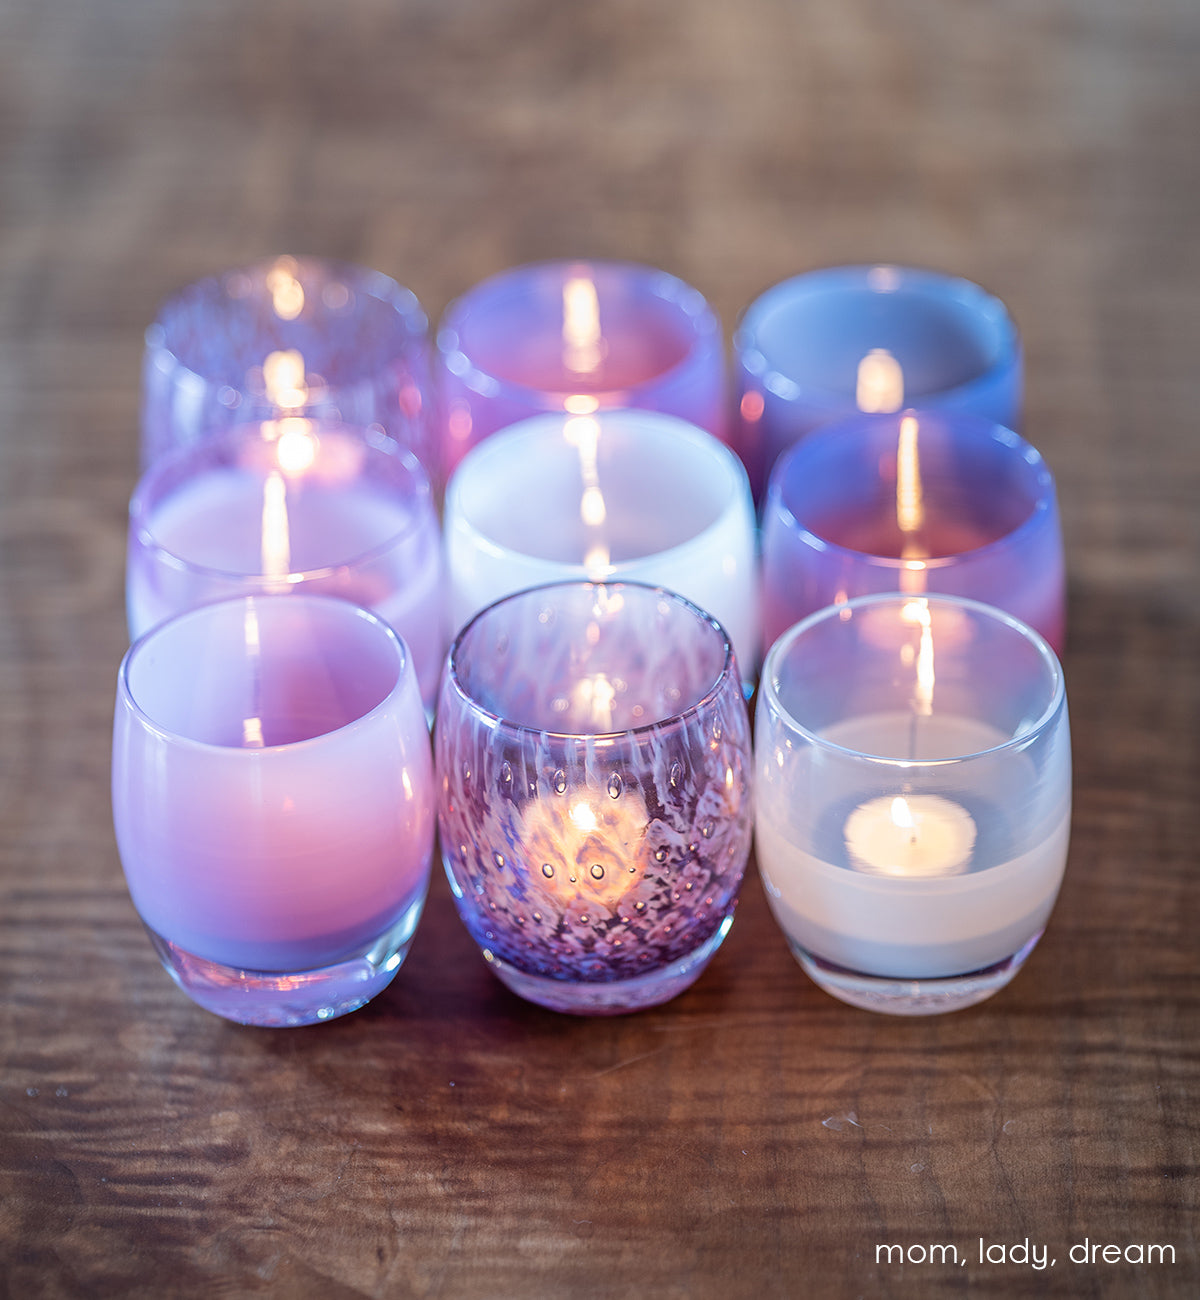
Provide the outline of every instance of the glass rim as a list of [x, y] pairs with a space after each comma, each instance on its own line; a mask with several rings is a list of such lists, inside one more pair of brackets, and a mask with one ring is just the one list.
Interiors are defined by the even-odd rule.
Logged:
[[[412, 675], [416, 687], [415, 668], [408, 645], [389, 623], [369, 609], [340, 598], [316, 593], [290, 593], [283, 596], [250, 593], [203, 602], [171, 615], [150, 627], [127, 648], [118, 667], [118, 701], [137, 721], [140, 727], [173, 745], [215, 754], [245, 755], [250, 758], [277, 753], [291, 753], [303, 747], [319, 744], [365, 724], [385, 709], [403, 687], [406, 675]], [[185, 620], [202, 617], [224, 607], [253, 602], [277, 602], [285, 599], [339, 609], [337, 616], [341, 618], [343, 609], [354, 619], [366, 621], [384, 633], [383, 640], [395, 652], [395, 679], [381, 700], [370, 709], [338, 727], [300, 740], [256, 747], [224, 745], [198, 740], [167, 727], [149, 714], [136, 697], [128, 680], [135, 661], [162, 631]]]
[[[817, 749], [893, 769], [923, 771], [955, 765], [1024, 748], [1053, 725], [1065, 704], [1065, 680], [1060, 660], [1042, 635], [1021, 620], [996, 607], [965, 597], [945, 594], [884, 592], [861, 596], [817, 610], [783, 632], [766, 653], [760, 677], [760, 691], [763, 705], [774, 717]], [[867, 753], [828, 740], [802, 722], [781, 702], [778, 685], [779, 665], [799, 641], [818, 626], [833, 619], [843, 619], [870, 607], [888, 604], [903, 605], [914, 601], [923, 601], [955, 609], [1009, 628], [1033, 648], [1050, 684], [1050, 699], [1036, 718], [1024, 723], [1016, 735], [987, 749], [933, 759], [906, 759]]]
[[[849, 288], [883, 295], [908, 288], [937, 301], [944, 295], [930, 293], [931, 288], [948, 292], [950, 298], [988, 320], [997, 330], [996, 346], [985, 370], [970, 379], [920, 396], [929, 405], [966, 400], [1022, 357], [1021, 337], [1011, 312], [1002, 299], [978, 283], [960, 275], [931, 268], [880, 262], [816, 267], [771, 284], [741, 312], [732, 336], [732, 350], [743, 369], [748, 369], [762, 385], [785, 401], [803, 400], [833, 411], [845, 409], [847, 393], [820, 385], [803, 384], [770, 363], [758, 340], [764, 318], [778, 306], [774, 300], [800, 288], [819, 292]], [[870, 283], [871, 275], [895, 277], [896, 283], [888, 289], [873, 289]], [[753, 368], [744, 365], [741, 358], [754, 354], [761, 364]]]
[[[228, 426], [196, 442], [175, 448], [154, 461], [144, 472], [131, 497], [128, 512], [131, 537], [135, 537], [143, 550], [161, 564], [180, 572], [235, 582], [253, 589], [245, 594], [280, 594], [259, 588], [285, 584], [290, 587], [327, 578], [342, 570], [362, 568], [417, 535], [422, 528], [421, 511], [423, 503], [433, 512], [433, 493], [429, 474], [412, 449], [363, 427], [310, 416], [286, 416], [282, 419], [298, 418], [318, 428], [313, 432], [318, 439], [324, 434], [344, 435], [366, 447], [370, 454], [393, 457], [411, 476], [416, 492], [402, 499], [415, 507], [403, 528], [374, 545], [342, 559], [314, 568], [292, 571], [284, 575], [246, 573], [199, 563], [176, 553], [158, 541], [149, 525], [155, 509], [145, 501], [170, 473], [190, 459], [201, 457], [205, 451], [253, 440], [253, 432], [274, 421], [256, 420]], [[194, 475], [186, 475], [158, 504], [170, 499], [175, 491], [196, 480]]]
[[[567, 412], [564, 403], [575, 396], [597, 400], [599, 409], [627, 409], [630, 395], [642, 387], [675, 384], [696, 356], [715, 341], [723, 352], [723, 332], [715, 311], [698, 289], [672, 273], [640, 262], [579, 257], [525, 263], [496, 272], [473, 285], [446, 306], [434, 335], [434, 349], [441, 365], [471, 390], [489, 398], [502, 397], [538, 408], [539, 413]], [[692, 325], [689, 344], [679, 359], [635, 387], [589, 389], [583, 384], [560, 389], [516, 382], [496, 374], [494, 369], [480, 365], [461, 345], [465, 314], [497, 292], [532, 280], [536, 275], [573, 267], [599, 268], [609, 273], [627, 275], [652, 291], [656, 283], [671, 291], [653, 295], [678, 310]]]
[[[473, 716], [486, 722], [494, 730], [501, 730], [510, 735], [538, 735], [554, 741], [580, 741], [613, 743], [627, 737], [637, 737], [667, 725], [685, 722], [713, 704], [728, 682], [732, 681], [740, 700], [742, 696], [733, 645], [726, 629], [716, 618], [687, 598], [668, 588], [635, 580], [603, 581], [564, 580], [527, 587], [500, 597], [474, 614], [455, 635], [445, 659], [444, 686], [452, 689], [460, 702]], [[467, 690], [457, 664], [464, 639], [475, 626], [501, 606], [516, 600], [562, 588], [583, 589], [632, 589], [666, 599], [688, 610], [699, 624], [720, 637], [723, 647], [722, 663], [713, 681], [697, 699], [677, 712], [629, 727], [611, 731], [557, 731], [517, 721], [486, 708]]]
[[[799, 439], [779, 456], [770, 474], [764, 500], [764, 521], [774, 509], [786, 526], [789, 522], [805, 545], [878, 568], [914, 572], [957, 567], [1022, 542], [1024, 535], [1038, 528], [1058, 503], [1055, 476], [1039, 450], [1015, 431], [995, 421], [966, 412], [915, 407], [892, 413], [859, 413], [824, 425]], [[1036, 491], [1029, 512], [1016, 526], [982, 545], [948, 555], [911, 560], [850, 548], [813, 530], [800, 518], [784, 498], [783, 481], [785, 471], [816, 445], [817, 451], [826, 443], [842, 442], [907, 417], [924, 415], [951, 421], [968, 428], [1005, 448], [1031, 468]]]
[[[451, 523], [461, 524], [473, 543], [483, 543], [488, 550], [532, 566], [552, 566], [567, 575], [553, 583], [584, 580], [596, 582], [628, 581], [636, 585], [657, 585], [622, 576], [649, 563], [674, 559], [700, 544], [735, 513], [740, 502], [751, 503], [749, 481], [745, 467], [733, 451], [713, 434], [683, 418], [663, 413], [627, 408], [585, 416], [575, 416], [568, 413], [547, 412], [531, 416], [496, 431], [468, 450], [451, 476], [444, 498], [444, 516], [448, 537]], [[499, 456], [515, 443], [540, 441], [543, 430], [562, 427], [565, 421], [578, 418], [601, 419], [620, 428], [649, 424], [653, 430], [689, 444], [692, 449], [705, 455], [722, 474], [725, 497], [715, 518], [706, 527], [674, 545], [604, 566], [604, 577], [589, 578], [585, 563], [551, 560], [500, 543], [477, 525], [461, 505], [464, 479], [463, 466], [480, 471], [489, 457]], [[753, 528], [753, 508], [750, 504], [750, 519]]]
[[[246, 390], [204, 372], [184, 359], [179, 348], [170, 339], [174, 318], [195, 300], [203, 299], [218, 303], [224, 296], [224, 284], [230, 277], [263, 275], [282, 260], [289, 259], [302, 269], [305, 265], [320, 267], [351, 283], [357, 291], [393, 308], [403, 325], [407, 343], [418, 342], [428, 334], [429, 319], [414, 292], [384, 272], [361, 264], [312, 254], [279, 253], [253, 262], [214, 272], [185, 284], [172, 292], [161, 302], [154, 319], [144, 332], [144, 352], [165, 374], [174, 369], [189, 376], [206, 388], [229, 387], [241, 393]], [[343, 383], [327, 385], [330, 391], [344, 390], [368, 381], [375, 372], [375, 368], [363, 368]]]

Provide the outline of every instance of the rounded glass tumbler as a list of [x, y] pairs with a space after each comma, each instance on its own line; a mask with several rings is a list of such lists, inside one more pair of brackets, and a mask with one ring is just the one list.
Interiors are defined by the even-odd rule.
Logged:
[[354, 265], [308, 257], [282, 256], [199, 280], [168, 299], [146, 333], [142, 385], [142, 465], [146, 468], [175, 447], [190, 445], [230, 425], [272, 419], [288, 413], [378, 429], [415, 452], [431, 473], [436, 473], [435, 422], [430, 411], [431, 379], [428, 321], [413, 293], [382, 273]]
[[729, 633], [743, 671], [752, 679], [757, 669], [760, 636], [755, 511], [744, 469], [730, 449], [706, 432], [675, 417], [624, 410], [572, 417], [548, 415], [527, 420], [490, 438], [467, 455], [448, 484], [444, 511], [452, 627], [459, 628], [480, 610], [505, 595], [532, 586], [569, 580], [636, 581], [673, 589], [713, 615]]
[[1000, 607], [1035, 628], [1060, 653], [1065, 639], [1065, 589], [1063, 544], [1054, 478], [1038, 451], [1010, 430], [967, 415], [926, 411], [893, 415], [858, 415], [814, 433], [787, 452], [775, 466], [762, 514], [764, 638], [768, 646], [789, 627], [820, 608], [857, 596], [890, 591], [960, 595]]
[[172, 614], [205, 602], [238, 595], [316, 593], [336, 596], [373, 609], [406, 640], [427, 708], [435, 697], [445, 648], [440, 529], [429, 480], [415, 455], [379, 434], [293, 417], [227, 430], [193, 447], [178, 449], [146, 471], [131, 500], [127, 564], [127, 615], [132, 640]]
[[117, 841], [131, 897], [169, 974], [198, 1005], [240, 1023], [281, 1026], [321, 1021], [356, 1009], [387, 986], [406, 955], [424, 904], [432, 860], [435, 810], [429, 735], [410, 658], [402, 641], [379, 618], [346, 602], [318, 596], [249, 597], [205, 605], [158, 626], [129, 650], [120, 668], [114, 728], [113, 805]]
[[768, 289], [744, 312], [734, 336], [739, 407], [733, 442], [746, 463], [757, 500], [777, 459], [787, 448], [819, 426], [855, 412], [891, 412], [906, 407], [967, 412], [1011, 428], [1020, 428], [1024, 366], [1019, 335], [1004, 303], [971, 281], [934, 271], [887, 265], [866, 265], [819, 269], [793, 277]]
[[635, 584], [568, 583], [526, 591], [500, 601], [476, 617], [453, 643], [443, 681], [436, 728], [440, 839], [445, 866], [460, 915], [493, 971], [513, 992], [555, 1011], [600, 1015], [634, 1011], [673, 998], [697, 978], [729, 931], [751, 843], [750, 732], [734, 654], [726, 634], [712, 618], [672, 592]]
[[756, 721], [757, 858], [770, 906], [801, 966], [821, 988], [854, 1005], [893, 1014], [918, 1015], [954, 1010], [986, 999], [1014, 977], [1043, 932], [1058, 892], [1068, 850], [1071, 796], [1070, 739], [1061, 668], [1051, 649], [1035, 631], [993, 607], [953, 597], [885, 595], [861, 598], [817, 613], [785, 634], [766, 655]]
[[585, 413], [631, 407], [676, 415], [722, 438], [726, 431], [727, 384], [722, 324], [697, 290], [664, 271], [628, 263], [557, 261], [514, 268], [481, 282], [446, 308], [437, 336], [437, 356], [442, 397], [444, 466], [447, 477], [470, 448], [502, 427], [543, 412]]

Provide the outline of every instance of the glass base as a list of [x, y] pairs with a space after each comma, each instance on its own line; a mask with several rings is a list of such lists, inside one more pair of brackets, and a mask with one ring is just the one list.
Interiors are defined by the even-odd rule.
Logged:
[[663, 1003], [677, 996], [698, 978], [729, 932], [733, 918], [730, 914], [710, 938], [688, 955], [662, 968], [633, 978], [609, 982], [572, 982], [526, 973], [486, 950], [484, 954], [495, 974], [510, 990], [529, 1001], [551, 1010], [570, 1014], [596, 1016], [631, 1013]]
[[320, 1022], [341, 1016], [360, 1008], [388, 986], [408, 953], [424, 904], [424, 896], [418, 898], [395, 924], [364, 951], [327, 967], [291, 972], [259, 971], [215, 963], [186, 951], [146, 926], [161, 962], [177, 985], [196, 1003], [210, 1012], [242, 1024], [269, 1027], [290, 1027]]
[[789, 942], [793, 954], [806, 973], [824, 991], [853, 1006], [885, 1014], [905, 1016], [935, 1015], [962, 1009], [982, 1002], [1007, 985], [1020, 969], [1040, 938], [1043, 931], [1039, 931], [1011, 956], [979, 970], [949, 977], [909, 979], [862, 974], [828, 962]]

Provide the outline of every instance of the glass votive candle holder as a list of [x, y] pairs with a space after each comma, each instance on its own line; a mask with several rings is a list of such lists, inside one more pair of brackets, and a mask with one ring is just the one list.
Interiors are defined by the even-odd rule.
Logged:
[[447, 488], [444, 517], [452, 628], [462, 627], [473, 614], [507, 594], [532, 586], [574, 579], [645, 582], [675, 590], [716, 617], [729, 633], [748, 683], [756, 673], [760, 636], [755, 511], [744, 469], [731, 450], [707, 432], [673, 417], [637, 410], [581, 416], [546, 415], [523, 421], [474, 448], [458, 467]]
[[729, 930], [751, 842], [749, 721], [731, 644], [716, 620], [672, 592], [641, 585], [569, 583], [517, 593], [482, 611], [458, 636], [449, 654], [435, 730], [440, 839], [445, 866], [460, 915], [496, 975], [519, 996], [557, 1011], [594, 1015], [627, 1012], [667, 1001], [696, 980]]
[[557, 261], [514, 268], [481, 282], [446, 308], [436, 339], [442, 402], [444, 467], [447, 477], [468, 449], [499, 429], [542, 412], [588, 413], [630, 407], [675, 414], [723, 438], [726, 430], [727, 379], [721, 323], [698, 291], [670, 274], [642, 265], [601, 261]]
[[952, 593], [998, 606], [1034, 627], [1061, 653], [1065, 632], [1065, 588], [1063, 546], [1054, 477], [1037, 451], [1009, 429], [962, 413], [921, 411], [894, 415], [858, 415], [816, 432], [793, 447], [775, 465], [764, 505], [762, 523], [764, 639], [768, 646], [790, 626], [823, 607], [865, 594], [891, 591]]
[[428, 321], [413, 293], [382, 273], [354, 265], [308, 257], [282, 256], [199, 280], [168, 299], [146, 333], [142, 391], [142, 463], [145, 468], [174, 448], [191, 444], [230, 425], [296, 415], [379, 429], [386, 435], [413, 449], [431, 474], [436, 473], [436, 422], [430, 410], [431, 379]]
[[381, 619], [344, 601], [314, 595], [283, 599], [253, 596], [204, 605], [157, 626], [129, 649], [120, 669], [114, 728], [113, 805], [117, 842], [133, 902], [167, 971], [195, 1003], [247, 1025], [297, 1025], [352, 1012], [387, 986], [407, 953], [424, 903], [432, 860], [435, 810], [429, 735], [412, 665], [403, 643]]
[[1066, 701], [1059, 662], [1039, 634], [997, 609], [955, 597], [880, 595], [823, 610], [788, 631], [770, 650], [765, 661], [756, 721], [756, 854], [771, 909], [801, 966], [820, 987], [851, 1004], [894, 1014], [917, 1015], [953, 1010], [980, 1002], [1012, 980], [1043, 932], [1056, 898], [1068, 851], [1071, 793], [1071, 763]]
[[932, 271], [883, 264], [820, 269], [785, 280], [765, 292], [744, 312], [734, 337], [739, 403], [733, 443], [746, 463], [757, 500], [780, 453], [817, 427], [857, 411], [887, 413], [910, 407], [969, 412], [1010, 428], [1020, 428], [1023, 379], [1022, 354], [1018, 332], [1003, 302], [969, 280]]
[[381, 435], [296, 417], [230, 429], [161, 459], [143, 477], [131, 500], [126, 591], [131, 640], [172, 614], [207, 601], [244, 594], [327, 593], [373, 609], [406, 639], [425, 703], [433, 704], [445, 649], [440, 530], [428, 476], [414, 454]]

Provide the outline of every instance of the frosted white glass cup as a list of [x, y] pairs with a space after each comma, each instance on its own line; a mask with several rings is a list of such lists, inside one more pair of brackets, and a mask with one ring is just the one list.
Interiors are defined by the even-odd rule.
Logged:
[[1071, 765], [1067, 707], [1060, 665], [1045, 640], [1026, 625], [994, 608], [956, 596], [868, 596], [822, 610], [790, 629], [771, 648], [764, 663], [756, 723], [756, 837], [758, 862], [772, 911], [802, 967], [820, 987], [851, 1004], [894, 1014], [918, 1015], [953, 1010], [984, 1000], [1013, 979], [1047, 925], [1063, 874], [1070, 835]]
[[669, 588], [714, 616], [727, 630], [747, 682], [754, 679], [759, 650], [759, 595], [754, 508], [745, 469], [728, 447], [698, 427], [672, 416], [630, 410], [581, 416], [545, 415], [522, 421], [478, 444], [462, 461], [447, 487], [444, 524], [450, 585], [451, 626], [457, 629], [499, 598], [533, 586], [573, 580], [641, 582]]

